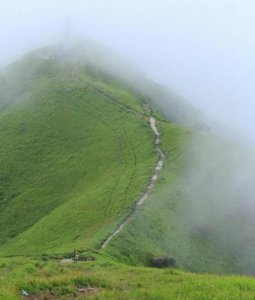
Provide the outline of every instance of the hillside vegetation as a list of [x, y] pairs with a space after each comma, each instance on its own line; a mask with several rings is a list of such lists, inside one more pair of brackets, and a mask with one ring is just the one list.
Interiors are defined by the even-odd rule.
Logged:
[[[134, 300], [167, 300], [171, 299], [182, 300], [194, 300], [198, 299], [205, 300], [211, 299], [216, 300], [228, 299], [235, 300], [250, 300], [254, 299], [255, 287], [255, 283], [253, 278], [238, 276], [221, 276], [204, 274], [204, 275], [193, 274], [171, 269], [162, 270], [142, 267], [132, 267], [114, 263], [103, 257], [98, 256], [96, 262], [81, 262], [69, 265], [61, 265], [55, 261], [49, 261], [33, 260], [26, 258], [0, 259], [0, 300], [13, 300], [24, 299], [21, 295], [22, 290], [29, 292], [30, 297], [24, 298], [31, 299], [94, 299], [98, 300], [109, 299], [117, 300], [121, 299]], [[92, 288], [92, 293], [86, 294], [78, 291], [81, 289]]]
[[118, 236], [113, 239], [106, 251], [110, 257], [131, 265], [150, 265], [151, 256], [167, 256], [175, 259], [178, 268], [194, 272], [204, 273], [239, 274], [255, 275], [254, 252], [254, 213], [252, 193], [254, 189], [253, 176], [254, 160], [246, 157], [247, 154], [241, 146], [208, 132], [199, 131], [193, 128], [186, 128], [169, 122], [161, 122], [160, 127], [162, 135], [162, 147], [166, 156], [165, 163], [159, 181], [142, 208], [137, 212], [132, 220]]
[[153, 144], [153, 135], [144, 116], [142, 101], [130, 92], [113, 83], [106, 83], [96, 78], [86, 69], [79, 69], [71, 63], [64, 63], [60, 60], [42, 58], [35, 52], [7, 68], [1, 78], [1, 84], [6, 87], [1, 90], [0, 101], [2, 109], [0, 113], [0, 163], [1, 167], [0, 208], [0, 250], [3, 255], [37, 254], [46, 251], [69, 251], [75, 248], [82, 249], [99, 246], [102, 241], [125, 216], [147, 183], [156, 160], [156, 156]]

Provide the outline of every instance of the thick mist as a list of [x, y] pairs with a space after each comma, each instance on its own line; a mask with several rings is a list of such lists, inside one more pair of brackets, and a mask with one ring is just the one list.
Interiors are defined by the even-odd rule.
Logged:
[[1, 3], [0, 22], [0, 65], [7, 64], [29, 50], [56, 41], [66, 32], [64, 26], [68, 15], [70, 22], [70, 29], [74, 34], [88, 37], [96, 40], [124, 56], [146, 72], [152, 79], [169, 87], [215, 119], [234, 129], [240, 130], [249, 137], [254, 137], [254, 80], [255, 66], [254, 53], [255, 43], [251, 33], [255, 20], [255, 6], [252, 0], [240, 1], [242, 0], [205, 1], [201, 0], [139, 1], [95, 0], [53, 1], [12, 0]]
[[[254, 217], [255, 213], [255, 180], [254, 176], [255, 164], [255, 153], [254, 149], [246, 148], [219, 136], [205, 133], [194, 133], [185, 148], [185, 156], [189, 158], [184, 172], [181, 177], [179, 191], [182, 200], [177, 204], [176, 211], [176, 216], [181, 228], [186, 232], [188, 244], [187, 246], [190, 256], [200, 256], [200, 257], [203, 272], [214, 271], [251, 274], [255, 276], [255, 245], [254, 240], [255, 236], [254, 231], [255, 221]], [[221, 263], [224, 267], [218, 267]]]

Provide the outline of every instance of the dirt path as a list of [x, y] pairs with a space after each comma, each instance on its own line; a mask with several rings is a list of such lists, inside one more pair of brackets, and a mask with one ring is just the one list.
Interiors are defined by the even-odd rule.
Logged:
[[163, 167], [165, 157], [163, 152], [160, 147], [161, 141], [161, 137], [159, 132], [156, 126], [156, 120], [154, 117], [150, 117], [150, 126], [154, 134], [155, 140], [156, 149], [158, 153], [158, 161], [154, 169], [154, 171], [151, 179], [150, 182], [142, 196], [139, 199], [136, 204], [134, 208], [127, 217], [119, 226], [103, 243], [100, 248], [100, 249], [104, 249], [116, 235], [118, 235], [121, 231], [131, 220], [138, 208], [142, 206], [149, 195], [151, 191], [154, 187], [157, 181], [158, 181], [159, 175]]
[[[119, 234], [119, 233], [131, 220], [137, 210], [143, 205], [145, 201], [148, 197], [151, 191], [154, 187], [157, 181], [158, 181], [159, 175], [163, 167], [164, 161], [165, 156], [160, 146], [161, 142], [161, 138], [160, 134], [156, 125], [156, 118], [150, 116], [149, 120], [150, 126], [154, 134], [156, 150], [158, 154], [158, 160], [153, 172], [153, 174], [149, 183], [142, 196], [138, 200], [133, 208], [129, 214], [126, 218], [112, 234], [104, 241], [100, 247], [100, 249], [104, 249], [115, 236]], [[89, 83], [83, 81], [77, 76], [77, 72], [76, 68], [73, 68], [71, 74], [72, 78], [87, 86], [98, 93], [104, 96], [113, 102], [127, 110], [128, 110], [137, 115], [141, 117], [147, 117], [141, 112], [139, 112], [122, 103], [119, 102], [113, 97]]]

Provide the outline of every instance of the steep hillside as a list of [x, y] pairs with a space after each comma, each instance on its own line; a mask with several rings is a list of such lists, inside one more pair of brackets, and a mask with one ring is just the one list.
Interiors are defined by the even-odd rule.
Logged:
[[0, 137], [1, 141], [0, 150], [1, 179], [0, 204], [0, 250], [2, 254], [14, 255], [27, 254], [36, 254], [46, 251], [70, 251], [75, 248], [83, 249], [99, 246], [107, 235], [124, 218], [147, 183], [157, 158], [154, 147], [153, 135], [144, 113], [142, 101], [129, 91], [122, 88], [113, 82], [106, 82], [92, 75], [89, 68], [78, 67], [74, 62], [42, 55], [40, 51], [31, 53], [16, 63], [3, 70], [1, 78], [0, 103]]
[[108, 246], [106, 252], [113, 258], [132, 265], [149, 265], [151, 257], [158, 256], [169, 256], [175, 259], [178, 267], [192, 272], [246, 274], [254, 276], [255, 272], [254, 255], [254, 208], [253, 204], [254, 186], [254, 152], [247, 152], [239, 145], [208, 132], [199, 131], [195, 129], [182, 127], [162, 121], [160, 125], [163, 141], [162, 147], [166, 156], [164, 167], [158, 183], [143, 207], [126, 227]]

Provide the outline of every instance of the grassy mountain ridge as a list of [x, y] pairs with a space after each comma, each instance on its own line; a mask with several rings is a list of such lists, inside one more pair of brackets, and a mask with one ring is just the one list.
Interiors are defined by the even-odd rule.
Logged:
[[[0, 118], [1, 136], [0, 161], [2, 172], [0, 226], [0, 253], [9, 255], [53, 251], [61, 252], [76, 248], [98, 247], [100, 243], [126, 215], [148, 182], [157, 158], [152, 133], [148, 125], [147, 113], [143, 105], [150, 105], [155, 93], [167, 96], [160, 87], [145, 78], [126, 63], [97, 45], [75, 40], [75, 42], [61, 44], [32, 51], [15, 63], [2, 70], [0, 78]], [[143, 93], [148, 86], [152, 87], [149, 94]], [[183, 114], [176, 108], [176, 114]]]
[[[189, 200], [197, 196], [187, 185], [183, 176], [190, 161], [193, 138], [198, 132], [209, 146], [211, 141], [219, 137], [193, 128], [200, 119], [198, 112], [177, 97], [173, 99], [166, 89], [130, 73], [123, 75], [123, 65], [118, 61], [116, 69], [109, 68], [114, 61], [114, 56], [108, 61], [103, 57], [97, 65], [94, 61], [101, 57], [101, 50], [95, 54], [90, 47], [83, 57], [84, 43], [81, 47], [71, 46], [65, 47], [59, 46], [49, 47], [33, 51], [17, 62], [2, 70], [0, 77], [0, 249], [0, 299], [23, 299], [20, 292], [24, 289], [36, 297], [47, 297], [63, 299], [84, 299], [78, 288], [97, 288], [89, 297], [93, 299], [182, 299], [254, 299], [255, 284], [252, 278], [235, 276], [199, 275], [171, 269], [159, 270], [144, 267], [152, 256], [170, 255], [176, 259], [178, 268], [199, 272], [216, 272], [221, 273], [241, 271], [243, 261], [234, 256], [229, 256], [229, 248], [223, 242], [221, 247], [217, 247], [218, 240], [213, 240], [214, 228], [206, 227], [187, 229], [197, 216], [191, 208], [185, 218], [178, 214], [180, 206], [189, 206]], [[98, 250], [103, 241], [114, 231], [130, 212], [148, 184], [157, 160], [154, 137], [148, 122], [148, 105], [152, 109], [151, 113], [157, 116], [165, 159], [165, 164], [159, 180], [150, 196], [142, 207], [136, 211], [129, 224], [112, 240], [104, 251]], [[97, 261], [63, 265], [59, 264], [60, 259], [69, 255], [76, 248], [83, 256], [92, 255]], [[165, 111], [165, 118], [161, 112], [168, 97], [172, 101], [170, 114]], [[224, 141], [222, 149], [234, 149]], [[230, 240], [234, 247], [239, 241]], [[250, 255], [244, 264], [249, 263]], [[186, 120], [188, 114], [193, 115]]]
[[[138, 196], [147, 181], [156, 159], [153, 144], [153, 137], [146, 120], [142, 114], [142, 104], [137, 97], [113, 84], [106, 88], [104, 84], [82, 71], [76, 70], [80, 79], [75, 78], [73, 73], [75, 65], [37, 58], [41, 61], [35, 67], [33, 63], [36, 59], [32, 55], [31, 62], [27, 56], [24, 62], [20, 62], [17, 67], [20, 71], [20, 65], [35, 68], [36, 72], [32, 72], [32, 83], [18, 72], [8, 81], [13, 84], [20, 79], [21, 84], [12, 86], [11, 90], [18, 89], [11, 96], [11, 102], [4, 91], [0, 97], [3, 109], [0, 115], [1, 139], [1, 168], [2, 180], [0, 234], [3, 253], [13, 254], [28, 253], [55, 249], [59, 251], [76, 247], [84, 248], [97, 245], [104, 235], [100, 230], [105, 233], [126, 214], [127, 210]], [[119, 100], [112, 102], [107, 93]], [[125, 102], [130, 110], [125, 109], [121, 102]], [[15, 69], [15, 65], [10, 68]]]

